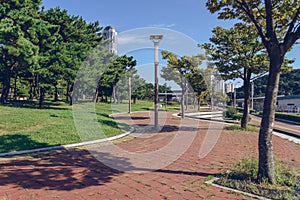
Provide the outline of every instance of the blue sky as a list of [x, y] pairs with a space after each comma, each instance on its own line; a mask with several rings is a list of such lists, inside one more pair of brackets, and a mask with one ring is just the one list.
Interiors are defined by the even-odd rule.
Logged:
[[[216, 15], [210, 14], [205, 7], [205, 0], [147, 0], [117, 0], [83, 0], [43, 0], [43, 4], [46, 9], [53, 8], [58, 6], [66, 10], [73, 15], [79, 15], [89, 22], [99, 21], [100, 25], [104, 27], [110, 25], [114, 26], [121, 36], [125, 32], [134, 29], [148, 27], [165, 28], [176, 31], [185, 35], [193, 40], [195, 44], [209, 42], [209, 38], [212, 36], [211, 31], [214, 27], [219, 26], [227, 28], [231, 27], [233, 23], [232, 21], [228, 21], [218, 20]], [[149, 65], [150, 57], [152, 60], [153, 54], [148, 50], [143, 51], [142, 50], [129, 53], [137, 57], [139, 65], [144, 66]], [[295, 58], [299, 56], [300, 48], [299, 44], [292, 52], [288, 54], [289, 58]], [[297, 59], [294, 68], [300, 68], [300, 59]], [[145, 74], [149, 74], [150, 72], [148, 66], [143, 70]], [[160, 61], [164, 65], [164, 61]]]

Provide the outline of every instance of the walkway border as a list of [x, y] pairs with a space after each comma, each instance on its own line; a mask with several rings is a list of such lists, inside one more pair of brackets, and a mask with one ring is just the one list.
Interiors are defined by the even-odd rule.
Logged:
[[260, 196], [246, 192], [239, 190], [224, 186], [222, 186], [218, 184], [214, 183], [215, 181], [219, 179], [220, 178], [214, 177], [213, 179], [205, 182], [205, 184], [209, 185], [222, 189], [229, 191], [230, 191], [241, 194], [247, 196], [258, 199], [263, 200], [273, 200], [266, 197]]
[[131, 127], [130, 131], [124, 133], [119, 135], [107, 138], [100, 139], [91, 141], [84, 142], [72, 144], [63, 145], [48, 147], [35, 149], [29, 150], [24, 150], [13, 152], [4, 153], [0, 153], [0, 158], [7, 157], [12, 157], [16, 156], [29, 154], [41, 152], [51, 151], [56, 150], [60, 150], [69, 148], [73, 148], [83, 146], [100, 143], [102, 143], [115, 140], [120, 139], [127, 136], [133, 132], [135, 128]]

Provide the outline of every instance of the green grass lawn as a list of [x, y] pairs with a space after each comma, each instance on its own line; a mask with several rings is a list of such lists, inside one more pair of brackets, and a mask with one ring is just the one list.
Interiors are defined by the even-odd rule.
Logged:
[[[0, 153], [4, 152], [8, 152], [38, 148], [49, 146], [53, 146], [81, 142], [82, 140], [77, 133], [73, 119], [72, 107], [65, 103], [61, 102], [47, 102], [46, 109], [42, 110], [36, 109], [36, 103], [28, 102], [14, 102], [14, 106], [0, 106]], [[116, 106], [111, 104], [97, 103], [95, 108], [98, 121], [100, 126], [106, 137], [108, 137], [120, 134], [129, 129], [129, 127], [124, 124], [118, 124], [112, 119], [108, 116], [117, 110], [127, 109], [128, 105], [124, 104]], [[139, 101], [137, 103], [132, 105], [132, 111], [146, 111], [153, 106], [153, 102]], [[93, 139], [101, 139], [99, 138], [90, 138]]]

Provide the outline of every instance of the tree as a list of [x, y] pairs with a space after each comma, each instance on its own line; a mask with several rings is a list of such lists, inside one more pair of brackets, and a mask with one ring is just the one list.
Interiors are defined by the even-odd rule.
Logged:
[[250, 111], [250, 82], [253, 74], [257, 75], [267, 71], [267, 55], [262, 51], [263, 47], [262, 43], [258, 40], [258, 36], [252, 26], [247, 26], [244, 24], [239, 23], [230, 29], [226, 29], [219, 27], [214, 28], [212, 32], [214, 34], [210, 39], [211, 43], [207, 43], [203, 45], [204, 48], [209, 55], [224, 79], [226, 80], [230, 79], [241, 78], [244, 83], [244, 103], [243, 116], [241, 122], [241, 128], [245, 129], [247, 128]]
[[262, 1], [256, 0], [249, 1], [245, 0], [208, 0], [206, 4], [211, 13], [218, 13], [218, 19], [237, 19], [251, 24], [255, 26], [257, 33], [260, 37], [262, 42], [268, 53], [270, 62], [269, 67], [269, 72], [268, 83], [265, 96], [263, 115], [261, 125], [259, 136], [259, 161], [258, 180], [261, 181], [264, 179], [271, 183], [276, 183], [275, 176], [273, 152], [272, 135], [275, 117], [275, 111], [280, 75], [280, 71], [283, 64], [285, 55], [292, 47], [300, 37], [300, 21], [299, 17], [300, 11], [300, 1], [281, 0], [283, 1], [267, 0]]
[[38, 11], [41, 4], [41, 0], [25, 0], [21, 1], [17, 0], [2, 0], [0, 7], [0, 42], [1, 46], [0, 49], [1, 53], [0, 62], [2, 70], [0, 70], [4, 72], [3, 83], [3, 87], [1, 95], [0, 103], [6, 103], [9, 93], [10, 87], [10, 83], [13, 72], [14, 74], [20, 68], [38, 64], [38, 46], [35, 44], [38, 39], [36, 36], [36, 31], [35, 27], [39, 24], [40, 21], [38, 15]]
[[202, 60], [204, 60], [205, 56], [201, 54], [194, 56], [184, 56], [180, 58], [179, 58], [174, 54], [170, 52], [164, 51], [162, 51], [162, 55], [163, 59], [167, 59], [168, 61], [168, 65], [162, 69], [163, 74], [162, 72], [161, 76], [167, 80], [172, 80], [176, 82], [176, 83], [180, 85], [182, 93], [181, 100], [181, 117], [184, 118], [185, 116], [184, 112], [185, 96], [186, 92], [188, 88], [188, 82], [187, 77], [188, 79], [189, 74], [198, 73], [197, 68], [202, 64]]
[[202, 94], [203, 92], [207, 91], [207, 85], [203, 76], [204, 76], [203, 70], [202, 70], [198, 68], [194, 69], [193, 73], [187, 74], [187, 79], [189, 83], [190, 83], [193, 90], [196, 94], [197, 102], [198, 111], [200, 111], [200, 109]]
[[[279, 86], [279, 90], [278, 95], [300, 95], [300, 81], [299, 83], [300, 77], [300, 69], [295, 69], [289, 72], [287, 72], [281, 73]], [[267, 75], [265, 75], [255, 80], [254, 89], [254, 93], [256, 97], [260, 97], [263, 96], [266, 89], [266, 87], [268, 79]], [[238, 88], [237, 90], [237, 94], [242, 94], [238, 96], [236, 97], [238, 98], [244, 98], [242, 92], [240, 91], [244, 89], [242, 88]]]
[[[84, 61], [91, 52], [100, 56], [100, 52], [102, 39], [98, 34], [101, 29], [98, 22], [92, 23], [87, 23], [82, 17], [69, 15], [66, 10], [61, 10], [59, 7], [54, 9], [50, 9], [46, 11], [42, 11], [42, 18], [49, 23], [55, 26], [59, 27], [57, 37], [55, 41], [49, 39], [45, 42], [40, 44], [41, 53], [45, 58], [41, 63], [41, 68], [35, 71], [39, 78], [40, 98], [40, 108], [43, 108], [44, 93], [53, 87], [56, 90], [59, 83], [62, 82], [66, 83], [67, 87], [66, 96], [69, 97], [73, 87], [72, 88], [77, 72]], [[97, 53], [91, 51], [96, 48]], [[95, 47], [99, 46], [99, 48]], [[100, 60], [99, 56], [98, 60]]]
[[99, 91], [102, 87], [102, 89], [109, 89], [111, 90], [107, 92], [113, 94], [113, 102], [115, 103], [119, 103], [119, 98], [118, 100], [116, 96], [117, 92], [117, 83], [120, 81], [121, 77], [125, 75], [129, 70], [134, 69], [132, 68], [136, 66], [136, 61], [132, 56], [128, 56], [124, 55], [123, 56], [119, 56], [112, 62], [110, 67], [106, 69], [102, 76], [100, 80], [99, 87]]

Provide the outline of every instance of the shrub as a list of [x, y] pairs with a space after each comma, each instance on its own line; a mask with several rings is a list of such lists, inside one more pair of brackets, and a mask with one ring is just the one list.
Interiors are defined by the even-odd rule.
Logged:
[[[238, 112], [243, 113], [244, 109], [245, 108], [240, 107], [237, 107]], [[257, 112], [253, 109], [250, 109], [250, 114], [255, 113]]]
[[283, 119], [291, 121], [300, 122], [300, 115], [287, 113], [278, 113], [278, 111], [275, 115], [275, 118], [279, 119]]
[[238, 114], [234, 114], [232, 118], [234, 120], [241, 120], [243, 116], [243, 114], [237, 113]]
[[237, 115], [237, 109], [235, 108], [230, 107], [228, 108], [227, 109], [225, 113], [225, 117], [228, 118], [233, 118], [236, 113]]

